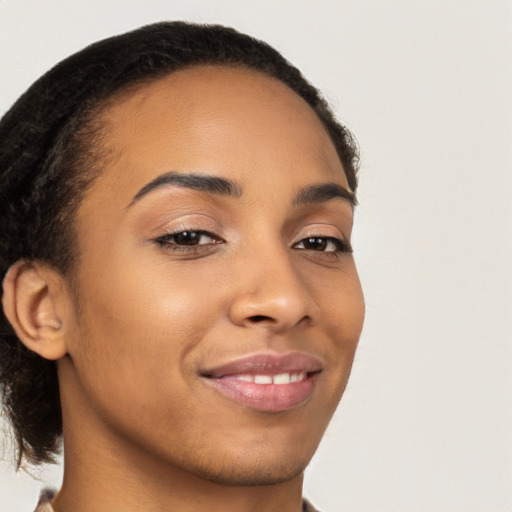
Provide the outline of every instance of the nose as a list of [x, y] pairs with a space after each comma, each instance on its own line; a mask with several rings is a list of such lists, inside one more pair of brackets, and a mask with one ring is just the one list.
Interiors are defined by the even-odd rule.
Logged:
[[271, 255], [260, 254], [258, 258], [245, 260], [234, 277], [237, 283], [236, 292], [231, 301], [229, 308], [229, 317], [234, 324], [246, 327], [257, 325], [262, 325], [275, 332], [282, 332], [295, 326], [312, 324], [315, 320], [317, 308], [305, 282], [293, 265], [289, 254], [284, 250], [279, 253], [275, 252]]

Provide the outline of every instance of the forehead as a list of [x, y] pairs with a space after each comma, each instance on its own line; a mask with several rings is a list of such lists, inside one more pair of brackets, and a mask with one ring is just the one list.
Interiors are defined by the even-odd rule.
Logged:
[[[177, 170], [181, 172], [209, 172], [242, 182], [258, 180], [264, 186], [265, 177], [284, 179], [288, 177], [298, 185], [298, 181], [308, 182], [328, 179], [347, 186], [345, 175], [332, 141], [316, 114], [306, 102], [286, 85], [278, 80], [252, 70], [214, 66], [200, 66], [176, 72], [124, 94], [102, 114], [106, 126], [104, 143], [113, 157], [101, 179], [106, 184], [115, 184], [116, 192], [127, 195], [161, 173]], [[315, 177], [315, 171], [321, 171], [325, 176]]]

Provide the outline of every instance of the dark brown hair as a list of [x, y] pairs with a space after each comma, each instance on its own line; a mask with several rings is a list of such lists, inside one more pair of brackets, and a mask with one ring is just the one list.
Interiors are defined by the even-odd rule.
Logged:
[[[87, 188], [101, 170], [101, 129], [95, 116], [103, 105], [131, 86], [153, 80], [183, 68], [204, 64], [213, 64], [253, 69], [282, 81], [306, 101], [317, 114], [334, 142], [352, 191], [356, 190], [358, 157], [355, 141], [346, 128], [337, 122], [322, 96], [301, 74], [298, 70], [267, 44], [232, 29], [217, 25], [199, 25], [180, 22], [165, 22], [151, 25], [95, 43], [61, 62], [32, 85], [19, 99], [0, 122], [0, 277], [4, 277], [9, 267], [18, 260], [37, 260], [46, 262], [65, 274], [70, 274], [75, 259], [73, 223], [74, 215]], [[19, 341], [2, 311], [0, 315], [0, 386], [4, 410], [12, 425], [18, 448], [18, 466], [24, 457], [31, 463], [51, 462], [59, 449], [62, 432], [62, 421], [56, 363], [42, 358], [30, 351]]]

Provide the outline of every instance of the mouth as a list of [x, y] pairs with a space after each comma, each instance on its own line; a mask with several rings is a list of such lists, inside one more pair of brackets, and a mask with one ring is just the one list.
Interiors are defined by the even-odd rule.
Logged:
[[280, 412], [292, 409], [308, 401], [313, 393], [318, 376], [322, 371], [322, 365], [319, 360], [308, 355], [296, 353], [282, 354], [258, 354], [233, 361], [218, 367], [203, 371], [201, 375], [205, 382], [219, 392], [228, 399], [257, 410], [269, 412]]

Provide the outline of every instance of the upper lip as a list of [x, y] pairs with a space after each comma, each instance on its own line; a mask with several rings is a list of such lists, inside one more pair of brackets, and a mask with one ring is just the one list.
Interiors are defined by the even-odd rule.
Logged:
[[206, 377], [217, 378], [230, 375], [248, 374], [257, 375], [271, 375], [283, 373], [294, 373], [296, 372], [313, 373], [321, 371], [323, 368], [322, 362], [318, 359], [310, 355], [298, 352], [291, 352], [286, 354], [268, 353], [261, 353], [245, 356], [214, 367], [203, 370], [201, 374]]

